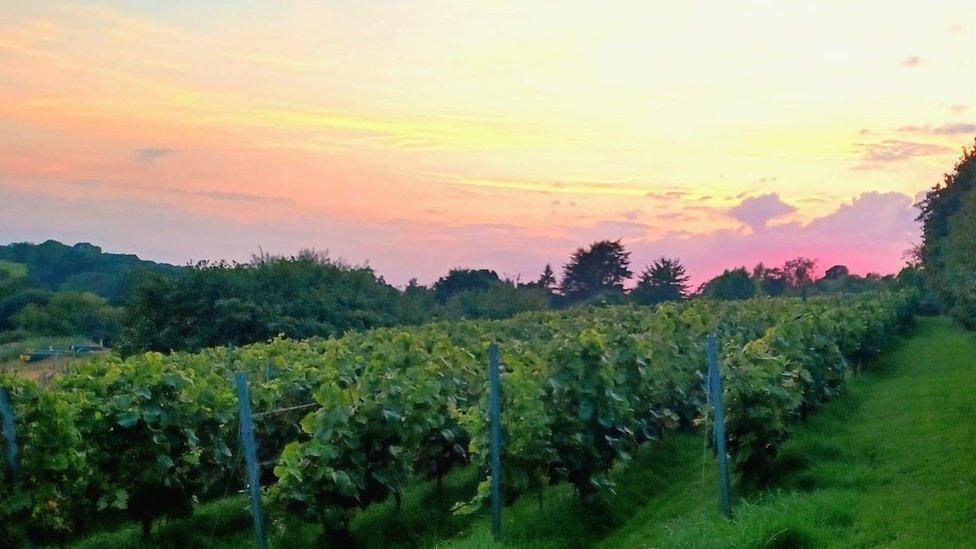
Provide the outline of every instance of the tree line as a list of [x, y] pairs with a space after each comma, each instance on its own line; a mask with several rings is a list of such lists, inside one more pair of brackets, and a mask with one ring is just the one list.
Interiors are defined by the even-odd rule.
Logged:
[[104, 340], [126, 355], [146, 351], [195, 350], [225, 344], [241, 345], [282, 335], [292, 338], [329, 337], [378, 327], [470, 318], [501, 319], [523, 312], [584, 305], [635, 304], [650, 305], [695, 297], [728, 300], [754, 297], [864, 291], [898, 283], [894, 276], [852, 276], [844, 266], [835, 266], [816, 279], [816, 261], [801, 257], [786, 262], [780, 267], [733, 268], [692, 289], [685, 267], [678, 258], [659, 257], [634, 275], [630, 252], [620, 240], [601, 240], [572, 252], [558, 277], [551, 265], [545, 265], [538, 279], [529, 282], [503, 277], [491, 269], [455, 268], [428, 286], [412, 279], [403, 289], [392, 286], [367, 266], [351, 265], [310, 249], [289, 257], [260, 253], [246, 263], [204, 262], [181, 268], [144, 262], [125, 255], [125, 268], [106, 268], [91, 280], [115, 279], [107, 293], [96, 287], [63, 286], [63, 281], [78, 278], [71, 268], [90, 268], [106, 263], [99, 248], [85, 243], [71, 247], [49, 242], [35, 247], [44, 250], [30, 252], [30, 245], [15, 245], [20, 255], [7, 255], [16, 259], [48, 258], [27, 262], [27, 274], [5, 284], [0, 274], [0, 342], [39, 335], [81, 336]]
[[76, 336], [95, 340], [115, 338], [121, 329], [123, 304], [127, 301], [133, 277], [140, 271], [154, 271], [174, 275], [181, 271], [180, 267], [143, 260], [134, 255], [105, 253], [97, 246], [87, 243], [80, 243], [70, 246], [52, 240], [40, 244], [18, 243], [0, 246], [0, 344], [20, 341], [38, 336]]

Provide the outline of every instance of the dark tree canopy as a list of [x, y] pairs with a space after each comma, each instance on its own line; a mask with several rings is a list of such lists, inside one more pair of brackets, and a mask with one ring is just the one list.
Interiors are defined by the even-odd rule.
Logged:
[[817, 261], [803, 257], [797, 257], [786, 261], [781, 267], [767, 267], [762, 263], [757, 264], [753, 270], [752, 277], [759, 293], [772, 297], [787, 295], [799, 295], [814, 284]]
[[[923, 225], [923, 241], [920, 252], [922, 262], [927, 263], [936, 259], [942, 239], [948, 235], [950, 219], [963, 206], [963, 198], [971, 189], [976, 188], [976, 144], [972, 149], [964, 149], [962, 158], [958, 162], [953, 171], [944, 175], [944, 181], [932, 188], [918, 205], [920, 212], [918, 219]], [[932, 267], [932, 263], [925, 266]]]
[[749, 273], [743, 266], [732, 270], [726, 270], [720, 275], [705, 283], [702, 289], [703, 296], [711, 299], [730, 300], [736, 300], [747, 299], [755, 296], [756, 292], [756, 286], [752, 278]]
[[824, 278], [828, 280], [834, 280], [846, 276], [850, 274], [848, 267], [841, 265], [835, 265], [825, 271]]
[[538, 285], [542, 288], [551, 292], [554, 290], [558, 282], [550, 264], [547, 263], [538, 281]]
[[456, 293], [463, 291], [484, 291], [488, 289], [495, 283], [499, 282], [500, 278], [495, 271], [486, 269], [468, 269], [456, 268], [449, 271], [447, 275], [434, 282], [433, 289], [438, 300], [444, 302]]
[[519, 285], [508, 279], [493, 283], [486, 290], [466, 290], [455, 293], [434, 312], [437, 317], [450, 319], [479, 318], [502, 319], [521, 312], [536, 310], [543, 310], [549, 308], [550, 292], [536, 285]]
[[789, 290], [789, 283], [782, 269], [765, 267], [761, 262], [753, 270], [753, 279], [758, 286], [758, 290], [763, 294], [768, 296], [775, 297], [783, 295]]
[[976, 233], [976, 145], [971, 149], [964, 149], [963, 155], [951, 173], [945, 175], [943, 183], [935, 186], [918, 205], [921, 212], [918, 219], [922, 222], [923, 242], [917, 252], [928, 285], [935, 290], [938, 303], [970, 327], [976, 327]]
[[684, 267], [679, 260], [665, 257], [661, 257], [643, 271], [639, 278], [635, 288], [631, 291], [631, 296], [636, 302], [644, 304], [654, 304], [669, 301], [675, 301], [683, 299], [687, 293], [687, 285], [689, 278]]
[[620, 240], [612, 241], [606, 240], [592, 243], [588, 248], [579, 248], [573, 254], [568, 264], [564, 266], [562, 289], [563, 294], [573, 299], [585, 299], [604, 291], [612, 291], [623, 292], [623, 282], [634, 274], [629, 270], [630, 252], [626, 251]]
[[813, 283], [817, 262], [816, 260], [803, 257], [797, 257], [787, 261], [782, 268], [782, 273], [789, 287], [793, 289], [798, 289]]
[[346, 331], [391, 325], [397, 322], [399, 292], [376, 277], [370, 268], [346, 266], [317, 253], [307, 252], [291, 258], [261, 256], [248, 264], [202, 263], [174, 278], [147, 273], [136, 285], [126, 308], [123, 335], [123, 352], [148, 350], [192, 350], [229, 343], [244, 344], [270, 338], [280, 334], [295, 338], [338, 335]]

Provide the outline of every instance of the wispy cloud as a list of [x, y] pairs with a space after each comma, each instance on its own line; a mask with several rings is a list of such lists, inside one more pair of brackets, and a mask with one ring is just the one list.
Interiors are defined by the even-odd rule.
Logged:
[[683, 212], [668, 212], [664, 213], [656, 214], [655, 217], [662, 220], [673, 221], [690, 221], [696, 219], [696, 216]]
[[573, 227], [569, 229], [569, 234], [575, 241], [585, 241], [603, 239], [612, 239], [621, 238], [626, 240], [641, 239], [645, 238], [652, 227], [647, 224], [634, 221], [620, 220], [605, 220], [598, 222], [591, 227]]
[[908, 55], [902, 59], [899, 63], [900, 66], [907, 67], [913, 67], [921, 65], [924, 62], [922, 58], [916, 55]]
[[141, 148], [135, 150], [135, 157], [137, 162], [147, 165], [151, 165], [161, 158], [175, 154], [177, 152], [173, 149], [161, 148]]
[[927, 125], [912, 125], [902, 126], [897, 130], [901, 133], [923, 134], [934, 135], [948, 135], [971, 134], [976, 134], [976, 123], [950, 123], [937, 126]]
[[429, 175], [442, 182], [457, 185], [517, 190], [558, 194], [581, 194], [637, 196], [648, 195], [646, 186], [620, 182], [582, 181], [561, 181], [551, 182], [539, 181], [494, 179], [462, 176], [453, 174], [431, 173]]
[[166, 191], [181, 194], [186, 194], [223, 201], [236, 202], [250, 202], [254, 203], [267, 202], [271, 202], [289, 205], [295, 203], [289, 199], [241, 193], [210, 191], [184, 191], [173, 189], [168, 189]]
[[645, 196], [653, 200], [660, 201], [673, 201], [682, 199], [690, 193], [683, 191], [666, 191], [664, 192], [648, 192]]
[[99, 180], [77, 180], [65, 182], [70, 185], [88, 190], [103, 188], [131, 190], [183, 196], [192, 196], [227, 202], [268, 203], [283, 205], [293, 205], [294, 201], [290, 199], [244, 193], [209, 190], [191, 190], [168, 187], [149, 186], [131, 183], [117, 182], [110, 182]]
[[893, 139], [889, 139], [876, 143], [862, 143], [856, 144], [862, 149], [862, 163], [856, 168], [861, 169], [872, 169], [878, 164], [899, 162], [918, 157], [937, 155], [953, 152], [953, 149], [942, 145]]
[[89, 179], [85, 180], [79, 180], [69, 181], [68, 184], [78, 187], [86, 189], [94, 189], [105, 186], [106, 184], [105, 182], [98, 180], [92, 180]]

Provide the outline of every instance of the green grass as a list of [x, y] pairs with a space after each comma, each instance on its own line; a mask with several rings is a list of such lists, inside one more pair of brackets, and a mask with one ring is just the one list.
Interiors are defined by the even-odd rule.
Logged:
[[5, 271], [9, 278], [19, 278], [27, 276], [27, 265], [25, 264], [12, 262], [7, 260], [0, 260], [0, 271]]
[[89, 344], [93, 343], [90, 338], [83, 336], [35, 336], [6, 343], [0, 344], [0, 363], [16, 359], [22, 354], [30, 350], [44, 350], [53, 347], [59, 350], [68, 349], [70, 345], [79, 344]]
[[734, 523], [726, 522], [710, 508], [691, 509], [668, 521], [642, 520], [638, 515], [600, 542], [605, 547], [971, 547], [976, 533], [976, 338], [945, 319], [921, 319], [913, 337], [899, 342], [863, 375], [851, 381], [848, 392], [809, 418], [786, 445], [779, 460], [776, 488], [760, 494], [752, 494], [737, 502]]
[[[475, 469], [470, 467], [445, 476], [440, 490], [432, 482], [418, 482], [405, 489], [402, 507], [398, 510], [392, 500], [373, 505], [354, 517], [350, 526], [355, 543], [363, 547], [405, 547], [432, 546], [439, 540], [448, 538], [468, 529], [477, 516], [455, 516], [449, 510], [455, 502], [469, 498], [475, 492], [478, 480]], [[238, 494], [198, 506], [192, 517], [180, 519], [162, 519], [154, 526], [152, 543], [147, 543], [141, 537], [141, 530], [135, 523], [91, 535], [73, 544], [76, 549], [124, 549], [146, 547], [249, 547], [253, 539], [248, 501], [244, 495]], [[297, 520], [269, 525], [269, 539], [271, 547], [316, 547], [322, 545], [323, 529], [319, 525]]]
[[[533, 549], [591, 546], [606, 547], [969, 547], [976, 533], [976, 337], [944, 319], [921, 319], [912, 336], [899, 340], [862, 375], [850, 380], [847, 391], [803, 422], [781, 452], [773, 485], [759, 492], [736, 488], [732, 523], [719, 514], [714, 456], [704, 447], [704, 434], [673, 434], [640, 450], [631, 466], [614, 471], [618, 491], [603, 507], [585, 507], [568, 485], [545, 489], [541, 507], [535, 495], [525, 496], [503, 510], [503, 543], [493, 544], [485, 516], [453, 517], [447, 510], [452, 502], [470, 496], [476, 482], [473, 470], [457, 471], [448, 477], [442, 494], [424, 482], [410, 487], [399, 512], [390, 501], [367, 509], [352, 521], [353, 537], [363, 547], [529, 547]], [[251, 543], [250, 520], [242, 495], [202, 505], [193, 518], [160, 523], [154, 533], [157, 546], [245, 547]], [[272, 531], [272, 547], [321, 546], [319, 526], [292, 522], [285, 531]], [[119, 549], [144, 546], [134, 525], [119, 531], [95, 535], [76, 546]]]

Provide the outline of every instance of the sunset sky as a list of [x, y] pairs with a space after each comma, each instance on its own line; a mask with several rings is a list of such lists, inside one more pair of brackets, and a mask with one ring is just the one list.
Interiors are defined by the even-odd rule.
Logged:
[[107, 249], [180, 264], [199, 259], [246, 259], [257, 250], [289, 254], [310, 246], [357, 264], [367, 262], [391, 283], [430, 282], [454, 266], [495, 268], [499, 273], [534, 280], [547, 262], [558, 269], [574, 249], [599, 238], [621, 238], [631, 250], [635, 272], [660, 254], [681, 257], [696, 282], [736, 265], [775, 264], [798, 254], [818, 258], [822, 269], [841, 262], [859, 273], [897, 271], [904, 251], [919, 237], [912, 205], [920, 192], [940, 181], [976, 134], [976, 4], [972, 2], [819, 1], [815, 2], [412, 2], [347, 0], [328, 2], [0, 2], [0, 241], [90, 241]]

